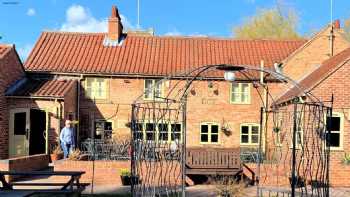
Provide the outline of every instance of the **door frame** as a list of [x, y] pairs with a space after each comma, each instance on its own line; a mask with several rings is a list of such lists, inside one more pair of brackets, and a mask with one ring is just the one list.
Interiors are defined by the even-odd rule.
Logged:
[[17, 153], [12, 149], [15, 147], [13, 147], [15, 143], [14, 142], [15, 138], [14, 140], [14, 114], [16, 113], [25, 112], [26, 114], [26, 127], [25, 125], [26, 131], [24, 132], [29, 132], [24, 135], [26, 135], [25, 150], [25, 154], [20, 156], [25, 156], [29, 155], [29, 151], [30, 125], [30, 108], [16, 108], [14, 109], [10, 109], [9, 111], [10, 115], [9, 122], [9, 136], [8, 151], [9, 157], [14, 157], [18, 156], [14, 153]]

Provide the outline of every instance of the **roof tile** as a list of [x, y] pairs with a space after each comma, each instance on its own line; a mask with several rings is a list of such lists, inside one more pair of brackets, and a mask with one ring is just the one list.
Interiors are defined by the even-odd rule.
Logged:
[[59, 80], [55, 79], [51, 80], [47, 79], [39, 79], [26, 78], [22, 79], [24, 83], [23, 83], [17, 87], [9, 92], [6, 93], [6, 96], [27, 97], [47, 97], [64, 98], [64, 97], [69, 90], [76, 84], [76, 80]]
[[78, 33], [56, 32], [43, 32], [25, 64], [26, 71], [94, 74], [137, 75], [143, 75], [162, 76], [187, 71], [200, 66], [214, 64], [229, 64], [259, 66], [261, 60], [265, 60], [265, 65], [272, 68], [273, 64], [281, 61], [303, 44], [305, 40], [278, 41], [276, 40], [245, 40], [221, 39], [194, 37], [178, 37], [142, 36], [133, 34], [127, 35], [121, 46], [111, 47], [103, 46], [103, 41], [106, 35], [105, 33]]

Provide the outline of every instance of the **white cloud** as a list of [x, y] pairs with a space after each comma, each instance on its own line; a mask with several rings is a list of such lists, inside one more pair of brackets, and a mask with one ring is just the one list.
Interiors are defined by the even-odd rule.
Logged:
[[18, 48], [17, 50], [19, 55], [24, 62], [26, 60], [34, 45], [32, 44], [27, 44], [23, 46]]
[[28, 9], [26, 14], [29, 16], [33, 16], [36, 15], [36, 12], [34, 8], [30, 8]]
[[[90, 13], [89, 9], [80, 5], [72, 5], [67, 9], [66, 14], [66, 19], [64, 23], [62, 24], [60, 29], [61, 31], [78, 32], [105, 32], [107, 31], [108, 23], [108, 19], [106, 18], [101, 19], [97, 19]], [[133, 25], [129, 22], [125, 16], [121, 15], [121, 18], [124, 29], [133, 29]]]
[[179, 36], [183, 34], [175, 28], [174, 29], [164, 34], [164, 35], [169, 36]]

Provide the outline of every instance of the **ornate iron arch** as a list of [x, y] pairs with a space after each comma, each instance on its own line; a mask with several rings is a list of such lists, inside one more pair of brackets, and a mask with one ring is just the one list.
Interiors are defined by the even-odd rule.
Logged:
[[[329, 178], [328, 172], [329, 148], [326, 144], [326, 138], [327, 134], [324, 116], [331, 116], [331, 107], [327, 106], [310, 92], [306, 92], [292, 79], [280, 73], [270, 69], [245, 65], [234, 66], [230, 65], [206, 65], [186, 72], [178, 73], [154, 81], [132, 104], [132, 122], [131, 126], [132, 136], [132, 157], [131, 161], [132, 181], [132, 192], [134, 196], [185, 196], [186, 169], [187, 103], [194, 82], [222, 80], [223, 71], [235, 72], [236, 81], [243, 81], [253, 83], [261, 101], [261, 119], [260, 140], [256, 163], [256, 169], [258, 174], [258, 187], [257, 194], [261, 195], [264, 191], [259, 186], [269, 176], [259, 172], [266, 167], [265, 161], [273, 154], [280, 154], [279, 160], [284, 163], [271, 164], [272, 168], [286, 167], [289, 161], [293, 164], [287, 168], [291, 171], [290, 191], [293, 196], [297, 192], [311, 196], [328, 196]], [[269, 92], [267, 82], [275, 82], [286, 86], [285, 91], [292, 86], [298, 88], [305, 98], [301, 101], [298, 96], [288, 104], [279, 106], [275, 96]], [[286, 136], [292, 138], [292, 142], [285, 140], [286, 149], [276, 149], [278, 144], [274, 143], [274, 150], [268, 154], [266, 149], [262, 145], [262, 129], [266, 133], [270, 132], [272, 139], [277, 138], [277, 133], [275, 128], [282, 127], [281, 121], [285, 123], [283, 128], [279, 128], [280, 134], [284, 131]], [[316, 183], [297, 188], [300, 173]], [[314, 164], [304, 165], [305, 160], [318, 158], [317, 165], [322, 165], [322, 170], [316, 169]], [[301, 146], [298, 140], [298, 127], [305, 127]], [[160, 86], [167, 86], [167, 92], [164, 97], [160, 96]], [[316, 147], [309, 144], [314, 144], [317, 140], [318, 153], [310, 154], [310, 150]], [[309, 135], [319, 137], [312, 141]], [[282, 185], [277, 181], [276, 185], [279, 189]], [[268, 191], [274, 190], [278, 195], [279, 190], [273, 188]], [[264, 97], [261, 91], [266, 92]], [[304, 119], [308, 116], [308, 122]]]

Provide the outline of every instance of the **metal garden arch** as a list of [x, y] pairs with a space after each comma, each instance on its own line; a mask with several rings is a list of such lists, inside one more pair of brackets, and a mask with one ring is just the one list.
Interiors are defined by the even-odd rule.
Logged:
[[[309, 92], [303, 92], [296, 82], [284, 75], [267, 68], [242, 65], [238, 66], [228, 65], [209, 65], [196, 68], [190, 71], [175, 74], [156, 81], [132, 104], [131, 130], [132, 134], [132, 155], [131, 159], [132, 187], [133, 196], [185, 196], [187, 124], [187, 102], [190, 97], [191, 88], [196, 81], [222, 80], [223, 74], [228, 81], [247, 81], [253, 83], [253, 87], [257, 91], [261, 101], [260, 141], [258, 151], [258, 158], [256, 162], [256, 168], [258, 176], [258, 183], [257, 195], [259, 196], [266, 192], [260, 185], [271, 175], [262, 173], [264, 168], [269, 168], [277, 171], [281, 168], [286, 169], [291, 173], [287, 175], [276, 174], [277, 180], [274, 188], [266, 190], [270, 192], [274, 192], [278, 195], [283, 184], [282, 182], [289, 178], [290, 184], [285, 187], [292, 196], [329, 196], [329, 176], [328, 172], [329, 160], [329, 146], [327, 146], [327, 133], [325, 117], [332, 115], [331, 105], [327, 106]], [[303, 99], [296, 97], [286, 104], [279, 104], [269, 90], [266, 81], [272, 81], [287, 85], [287, 87], [296, 86], [303, 94]], [[272, 150], [263, 147], [262, 134], [269, 135], [275, 141], [271, 144]], [[165, 97], [158, 97], [161, 85], [166, 85], [168, 89]], [[151, 95], [147, 100], [143, 99], [145, 94]], [[301, 178], [304, 182], [301, 186]], [[261, 91], [265, 92], [264, 96]]]

